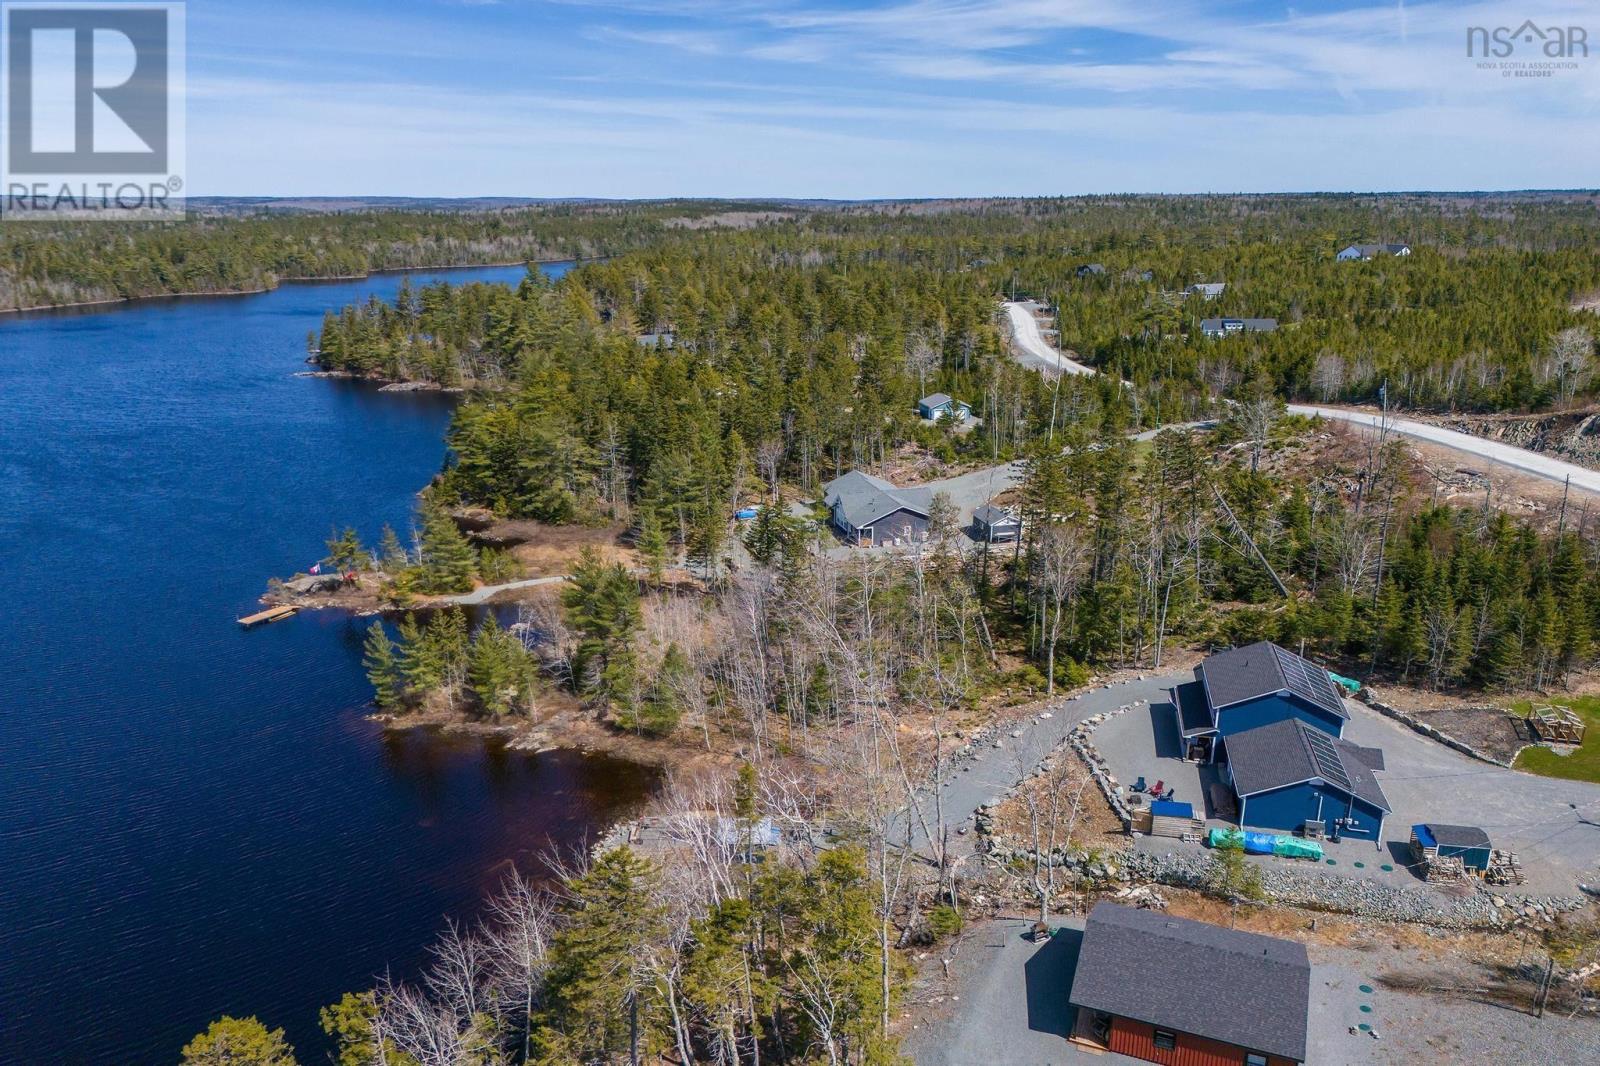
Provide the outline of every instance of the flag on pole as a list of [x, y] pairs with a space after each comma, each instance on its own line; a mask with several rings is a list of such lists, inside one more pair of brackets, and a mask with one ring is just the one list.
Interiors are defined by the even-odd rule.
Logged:
[[312, 566], [309, 571], [310, 574], [315, 575], [320, 574], [321, 570], [320, 562]]

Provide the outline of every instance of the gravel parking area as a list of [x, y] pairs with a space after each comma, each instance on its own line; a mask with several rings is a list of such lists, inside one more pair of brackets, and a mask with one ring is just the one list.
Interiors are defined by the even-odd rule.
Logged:
[[[1497, 846], [1519, 854], [1528, 883], [1510, 890], [1519, 895], [1574, 895], [1577, 883], [1600, 883], [1600, 785], [1546, 778], [1493, 766], [1451, 750], [1358, 703], [1346, 701], [1351, 718], [1343, 735], [1358, 744], [1383, 748], [1387, 769], [1377, 777], [1394, 810], [1385, 823], [1383, 847], [1355, 840], [1324, 846], [1334, 863], [1326, 871], [1371, 878], [1404, 887], [1423, 883], [1409, 868], [1409, 826], [1428, 821], [1481, 826]], [[1180, 761], [1172, 713], [1159, 697], [1154, 707], [1137, 707], [1099, 725], [1093, 740], [1121, 783], [1129, 786], [1142, 774], [1151, 785], [1159, 778], [1177, 789], [1176, 799], [1194, 803], [1198, 814], [1214, 771]], [[1140, 840], [1140, 850], [1179, 851], [1186, 847], [1175, 840]], [[1206, 810], [1213, 825], [1227, 824]], [[1295, 869], [1311, 869], [1310, 863], [1294, 863]]]
[[[907, 1037], [904, 1050], [921, 1066], [969, 1066], [979, 1063], [1013, 1066], [1040, 1064], [1120, 1064], [1140, 1061], [1122, 1055], [1085, 1051], [1066, 1040], [1073, 1018], [1067, 1001], [1083, 922], [1075, 917], [1055, 922], [1066, 931], [1038, 946], [1022, 936], [1032, 923], [1019, 918], [981, 922], [968, 931], [952, 966], [952, 984]], [[1443, 1020], [1460, 1003], [1385, 991], [1377, 980], [1377, 972], [1393, 963], [1388, 949], [1375, 953], [1310, 945], [1312, 968], [1308, 1066], [1360, 1066], [1428, 1061], [1458, 1063], [1581, 1062], [1581, 1054], [1531, 1059], [1501, 1054], [1479, 1058], [1455, 1052], [1455, 1033]], [[1500, 1008], [1466, 1003], [1473, 1016], [1469, 1031], [1518, 1033], [1526, 1028], [1518, 1015], [1502, 1020]], [[1594, 1023], [1576, 1022], [1546, 1030], [1544, 1047], [1573, 1049], [1575, 1040], [1600, 1033]], [[1426, 1042], [1443, 1034], [1452, 1038], [1446, 1056]], [[1364, 1024], [1378, 1031], [1378, 1039], [1358, 1027]]]

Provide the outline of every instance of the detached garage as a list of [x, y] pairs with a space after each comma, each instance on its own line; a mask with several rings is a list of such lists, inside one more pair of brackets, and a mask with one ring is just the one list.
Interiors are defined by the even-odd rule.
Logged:
[[1079, 1044], [1169, 1066], [1293, 1066], [1306, 1059], [1311, 971], [1305, 946], [1292, 941], [1223, 928], [1154, 911], [1099, 902], [1088, 915], [1070, 994], [1076, 1013], [1071, 1040]]

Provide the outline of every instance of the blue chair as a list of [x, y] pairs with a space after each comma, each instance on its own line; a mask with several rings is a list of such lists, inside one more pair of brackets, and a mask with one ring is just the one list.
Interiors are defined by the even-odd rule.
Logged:
[[1132, 791], [1136, 793], [1142, 793], [1146, 791], [1147, 785], [1144, 777], [1142, 774], [1132, 786]]

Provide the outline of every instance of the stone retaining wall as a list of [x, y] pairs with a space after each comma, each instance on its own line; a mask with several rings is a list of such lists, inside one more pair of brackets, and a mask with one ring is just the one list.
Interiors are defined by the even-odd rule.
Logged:
[[[1416, 924], [1454, 930], [1503, 930], [1517, 925], [1549, 923], [1562, 913], [1583, 909], [1588, 902], [1580, 897], [1539, 897], [1506, 895], [1483, 890], [1458, 899], [1447, 899], [1431, 889], [1397, 887], [1372, 880], [1325, 873], [1319, 868], [1296, 869], [1290, 866], [1258, 866], [1265, 902], [1386, 922]], [[1101, 858], [1058, 850], [1048, 858], [1051, 865], [1067, 869], [1092, 882], [1152, 882], [1205, 892], [1210, 888], [1214, 859], [1208, 852], [1188, 851], [1157, 854], [1128, 850]], [[986, 861], [1002, 867], [1018, 861], [1032, 864], [1033, 852], [991, 840]]]
[[1381, 714], [1405, 725], [1414, 731], [1470, 757], [1499, 767], [1510, 768], [1511, 764], [1479, 750], [1439, 730], [1416, 717], [1380, 700], [1363, 687], [1356, 698]]

